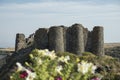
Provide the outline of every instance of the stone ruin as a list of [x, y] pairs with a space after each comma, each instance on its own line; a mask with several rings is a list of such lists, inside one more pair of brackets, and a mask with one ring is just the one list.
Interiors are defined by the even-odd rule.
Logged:
[[104, 42], [103, 27], [99, 26], [95, 26], [92, 31], [90, 31], [86, 28], [85, 28], [80, 24], [75, 24], [69, 27], [61, 26], [53, 26], [49, 28], [39, 28], [35, 33], [31, 35], [27, 38], [26, 39], [24, 34], [17, 33], [19, 34], [16, 35], [16, 39], [15, 52], [17, 52], [21, 50], [25, 50], [26, 48], [31, 46], [34, 50], [34, 48], [40, 49], [44, 49], [55, 50], [57, 52], [68, 52], [73, 53], [78, 55], [82, 55], [83, 52], [91, 52], [99, 56], [103, 56], [104, 54]]
[[92, 31], [90, 31], [86, 28], [85, 28], [80, 24], [75, 24], [70, 27], [60, 26], [53, 26], [49, 28], [40, 28], [33, 34], [32, 34], [27, 38], [25, 38], [25, 35], [20, 33], [16, 34], [16, 38], [15, 51], [11, 56], [6, 57], [6, 64], [3, 65], [0, 69], [0, 79], [3, 80], [10, 80], [9, 77], [11, 73], [13, 70], [14, 66], [16, 62], [24, 63], [27, 60], [29, 60], [29, 54], [32, 50], [36, 48], [39, 49], [44, 49], [55, 50], [57, 52], [68, 52], [76, 54], [81, 56], [83, 52], [91, 52], [99, 56], [103, 56], [104, 54], [104, 50], [103, 27], [99, 26], [95, 26]]

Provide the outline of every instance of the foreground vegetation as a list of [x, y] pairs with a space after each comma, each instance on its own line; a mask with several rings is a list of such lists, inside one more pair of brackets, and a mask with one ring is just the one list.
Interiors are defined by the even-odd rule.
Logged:
[[94, 54], [87, 52], [83, 53], [83, 56], [79, 56], [71, 53], [66, 52], [60, 53], [54, 53], [52, 50], [51, 52], [47, 50], [42, 50], [34, 49], [30, 54], [29, 60], [28, 60], [22, 64], [18, 62], [16, 63], [17, 67], [16, 66], [15, 70], [10, 77], [11, 77], [11, 80], [119, 80], [120, 78], [120, 71], [119, 66], [120, 68], [120, 62], [116, 59], [109, 56], [105, 56], [99, 57], [94, 55]]
[[[96, 71], [97, 72], [103, 76], [102, 80], [119, 80], [120, 78], [120, 63], [118, 59], [116, 58], [110, 57], [112, 56], [106, 56], [108, 55], [102, 56], [100, 57], [93, 54], [89, 52], [85, 52], [84, 51], [83, 56], [79, 56], [69, 53], [65, 53], [67, 52], [63, 53], [59, 53], [58, 55], [69, 55], [73, 57], [74, 55], [74, 58], [80, 57], [79, 58], [80, 60], [84, 60], [90, 62], [91, 62], [97, 66], [98, 67]], [[71, 59], [74, 61], [76, 59]]]

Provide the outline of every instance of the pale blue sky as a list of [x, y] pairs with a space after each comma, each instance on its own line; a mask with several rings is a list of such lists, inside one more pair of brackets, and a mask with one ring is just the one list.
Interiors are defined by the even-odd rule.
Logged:
[[43, 27], [49, 27], [55, 25], [61, 25], [70, 26], [75, 23], [79, 23], [90, 30], [95, 26], [103, 26], [104, 28], [104, 38], [105, 42], [120, 42], [120, 0], [0, 0], [0, 47], [14, 47], [15, 43], [15, 37], [16, 33], [24, 33], [28, 38], [28, 35], [35, 32], [38, 28]]

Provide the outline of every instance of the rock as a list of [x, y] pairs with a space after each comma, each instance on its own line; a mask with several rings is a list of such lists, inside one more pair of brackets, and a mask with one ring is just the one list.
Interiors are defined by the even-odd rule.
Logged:
[[114, 46], [116, 47], [105, 48], [105, 54], [119, 59], [120, 61], [120, 46]]

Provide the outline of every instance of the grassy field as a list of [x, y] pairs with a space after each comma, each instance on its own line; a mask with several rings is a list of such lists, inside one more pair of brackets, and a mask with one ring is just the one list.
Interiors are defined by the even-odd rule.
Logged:
[[120, 43], [105, 43], [104, 46], [104, 48], [110, 48], [120, 46]]
[[15, 49], [13, 48], [0, 48], [0, 51], [15, 51]]

